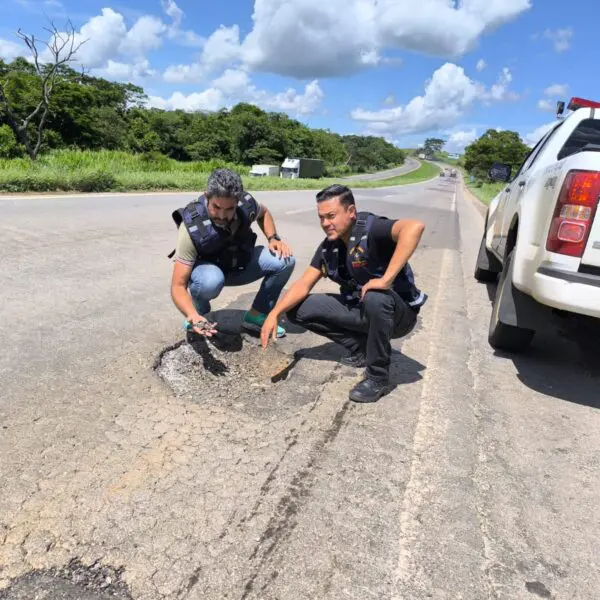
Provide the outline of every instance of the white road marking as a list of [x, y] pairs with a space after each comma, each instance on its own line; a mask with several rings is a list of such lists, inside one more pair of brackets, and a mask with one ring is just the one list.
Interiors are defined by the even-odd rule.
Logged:
[[[439, 371], [440, 363], [443, 359], [437, 352], [437, 343], [443, 329], [444, 291], [452, 274], [452, 263], [453, 255], [451, 250], [445, 249], [442, 254], [441, 265], [436, 298], [431, 319], [431, 331], [434, 332], [429, 344], [427, 364], [427, 370], [424, 376], [414, 435], [410, 472], [406, 486], [399, 520], [400, 530], [400, 549], [395, 573], [397, 581], [405, 581], [412, 571], [414, 558], [411, 553], [411, 544], [418, 536], [419, 525], [416, 514], [422, 505], [427, 487], [427, 466], [422, 458], [426, 454], [433, 437], [440, 432], [435, 430], [440, 426], [435, 419], [436, 412], [435, 397], [430, 390], [435, 383], [436, 371]], [[393, 596], [393, 600], [399, 600], [398, 596]]]

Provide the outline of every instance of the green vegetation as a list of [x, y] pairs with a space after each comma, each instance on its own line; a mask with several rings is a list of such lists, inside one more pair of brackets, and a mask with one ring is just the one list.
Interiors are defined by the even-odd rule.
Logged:
[[[119, 151], [88, 151], [56, 150], [43, 155], [36, 162], [26, 158], [0, 159], [0, 192], [22, 192], [79, 191], [83, 192], [153, 190], [173, 190], [198, 191], [205, 187], [209, 173], [216, 168], [223, 167], [231, 168], [241, 173], [247, 188], [253, 190], [284, 189], [319, 189], [342, 179], [327, 178], [317, 179], [284, 179], [269, 177], [249, 177], [249, 167], [217, 160], [183, 162], [168, 158], [158, 153], [135, 155]], [[434, 165], [425, 162], [420, 168], [405, 175], [381, 181], [365, 182], [351, 182], [352, 187], [377, 187], [385, 185], [399, 185], [426, 180], [434, 176], [439, 169]]]
[[481, 181], [486, 181], [488, 172], [494, 162], [506, 163], [512, 166], [514, 175], [530, 152], [530, 148], [524, 144], [518, 133], [511, 131], [498, 131], [490, 129], [484, 133], [481, 137], [466, 148], [464, 158], [464, 166], [468, 173]]
[[[129, 84], [116, 83], [77, 72], [64, 64], [56, 69], [48, 110], [42, 123], [36, 109], [42, 98], [44, 68], [38, 73], [35, 66], [21, 57], [8, 64], [0, 59], [0, 159], [16, 159], [2, 164], [1, 190], [76, 189], [135, 185], [137, 189], [153, 189], [161, 186], [193, 188], [201, 173], [208, 173], [216, 164], [234, 166], [243, 172], [256, 163], [280, 164], [285, 157], [306, 157], [322, 159], [326, 164], [326, 176], [336, 177], [391, 168], [404, 163], [405, 153], [381, 138], [370, 136], [342, 136], [326, 130], [312, 129], [284, 114], [266, 112], [255, 106], [242, 103], [229, 110], [202, 112], [167, 111], [147, 107], [147, 99], [142, 88]], [[28, 123], [26, 130], [29, 139], [36, 139], [42, 124], [40, 153], [33, 157], [24, 144], [23, 123]]]
[[467, 184], [467, 186], [474, 195], [485, 204], [488, 205], [492, 200], [506, 185], [506, 184], [490, 182], [476, 182]]
[[[459, 161], [459, 166], [464, 167], [465, 179], [468, 188], [483, 202], [488, 205], [506, 184], [490, 181], [487, 173], [494, 162], [498, 162], [511, 165], [513, 177], [530, 152], [530, 148], [524, 144], [517, 132], [509, 131], [498, 131], [489, 129], [481, 137], [466, 148], [464, 156]], [[471, 177], [475, 180], [470, 182]]]

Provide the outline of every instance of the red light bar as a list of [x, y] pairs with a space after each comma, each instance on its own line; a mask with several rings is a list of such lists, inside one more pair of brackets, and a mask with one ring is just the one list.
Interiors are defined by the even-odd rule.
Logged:
[[600, 108], [600, 102], [597, 102], [576, 97], [572, 97], [570, 101], [568, 106], [568, 110], [574, 111], [580, 108]]

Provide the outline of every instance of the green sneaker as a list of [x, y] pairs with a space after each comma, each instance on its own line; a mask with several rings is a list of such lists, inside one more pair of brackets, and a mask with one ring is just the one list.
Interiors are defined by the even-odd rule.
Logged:
[[[242, 323], [242, 327], [250, 331], [260, 333], [262, 326], [266, 319], [267, 315], [261, 313], [257, 315], [252, 315], [248, 312], [246, 312]], [[286, 330], [279, 325], [277, 328], [277, 339], [286, 336]]]

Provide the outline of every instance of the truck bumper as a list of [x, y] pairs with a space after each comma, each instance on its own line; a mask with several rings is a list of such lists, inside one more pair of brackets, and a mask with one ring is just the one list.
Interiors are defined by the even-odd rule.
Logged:
[[534, 275], [530, 295], [540, 303], [556, 309], [597, 318], [600, 318], [600, 276], [589, 274], [561, 270], [542, 265], [537, 270]]

